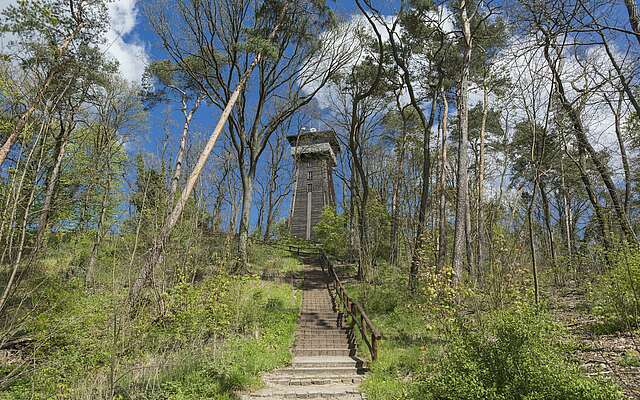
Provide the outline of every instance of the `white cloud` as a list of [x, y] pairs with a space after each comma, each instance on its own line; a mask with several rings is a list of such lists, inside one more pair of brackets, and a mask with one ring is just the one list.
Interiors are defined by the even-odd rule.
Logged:
[[113, 58], [118, 61], [121, 74], [126, 79], [132, 82], [140, 82], [143, 73], [146, 65], [148, 64], [149, 58], [144, 45], [140, 40], [131, 35], [136, 26], [138, 15], [138, 10], [136, 6], [137, 0], [116, 0], [109, 4], [110, 28], [106, 35], [106, 51]]
[[[123, 77], [129, 81], [139, 83], [149, 58], [145, 46], [133, 33], [137, 23], [138, 13], [137, 4], [138, 0], [116, 0], [109, 3], [108, 8], [110, 23], [110, 27], [106, 35], [106, 41], [104, 48], [107, 55], [119, 62], [120, 72]], [[0, 10], [17, 3], [17, 0], [0, 0]], [[4, 34], [0, 40], [0, 47], [4, 47], [9, 40], [11, 40], [11, 36]]]

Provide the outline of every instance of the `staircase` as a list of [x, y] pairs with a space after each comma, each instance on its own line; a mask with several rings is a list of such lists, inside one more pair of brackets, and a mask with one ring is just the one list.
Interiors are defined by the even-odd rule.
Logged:
[[357, 388], [363, 377], [362, 362], [355, 357], [355, 349], [350, 330], [342, 327], [342, 316], [334, 312], [332, 299], [327, 286], [328, 278], [318, 265], [306, 263], [304, 268], [302, 308], [296, 335], [292, 365], [262, 376], [267, 387], [253, 393], [240, 396], [242, 400], [270, 399], [275, 400], [285, 399], [316, 398], [342, 400], [359, 400], [364, 399]]

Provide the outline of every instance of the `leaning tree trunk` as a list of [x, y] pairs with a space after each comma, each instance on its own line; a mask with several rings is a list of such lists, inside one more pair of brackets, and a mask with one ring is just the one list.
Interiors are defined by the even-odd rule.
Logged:
[[[34, 181], [24, 211], [21, 227], [21, 233], [16, 256], [13, 261], [13, 265], [7, 282], [5, 288], [0, 297], [0, 316], [2, 314], [9, 298], [18, 284], [20, 277], [18, 274], [25, 246], [26, 235], [28, 228], [28, 219], [35, 196], [37, 186]], [[25, 178], [31, 157], [41, 136], [38, 136], [25, 164], [25, 168], [20, 181], [20, 188], [18, 193], [20, 192]], [[37, 177], [42, 164], [44, 149], [44, 140], [43, 138], [37, 165], [35, 169], [35, 176]], [[17, 207], [13, 207], [15, 212]], [[12, 214], [12, 220], [15, 218]], [[43, 134], [41, 130], [40, 135]]]
[[[217, 124], [205, 146], [201, 152], [195, 165], [177, 202], [173, 207], [172, 212], [168, 215], [164, 224], [158, 235], [155, 239], [150, 254], [130, 289], [129, 294], [130, 304], [135, 307], [137, 300], [142, 289], [149, 280], [152, 275], [155, 268], [160, 261], [164, 251], [164, 247], [188, 200], [216, 142], [224, 127], [232, 110], [252, 71], [262, 58], [262, 53], [259, 53], [245, 72], [234, 91], [231, 95], [228, 102], [219, 119]], [[275, 34], [276, 28], [270, 38]]]

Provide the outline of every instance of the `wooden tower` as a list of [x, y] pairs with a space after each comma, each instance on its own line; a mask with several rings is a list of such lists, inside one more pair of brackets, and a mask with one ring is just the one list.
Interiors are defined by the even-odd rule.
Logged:
[[336, 163], [336, 156], [340, 149], [335, 133], [331, 131], [318, 131], [312, 130], [304, 130], [297, 135], [292, 135], [287, 137], [291, 147], [291, 151], [295, 161], [295, 178], [290, 219], [290, 231], [293, 236], [308, 240], [315, 240], [313, 229], [320, 219], [323, 209], [327, 206], [335, 207], [336, 201], [332, 173]]

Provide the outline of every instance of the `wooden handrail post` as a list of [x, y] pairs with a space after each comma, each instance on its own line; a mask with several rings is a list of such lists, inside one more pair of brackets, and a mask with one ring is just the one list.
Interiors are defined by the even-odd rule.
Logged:
[[377, 348], [377, 338], [375, 333], [373, 331], [371, 334], [371, 355], [372, 361], [375, 361], [377, 358], [378, 349]]

